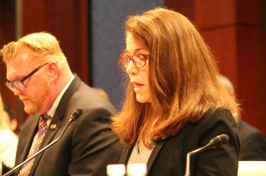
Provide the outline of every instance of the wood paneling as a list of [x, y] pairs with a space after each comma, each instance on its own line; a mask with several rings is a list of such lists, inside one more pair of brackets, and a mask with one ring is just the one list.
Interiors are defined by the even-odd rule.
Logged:
[[234, 26], [236, 21], [236, 4], [235, 0], [224, 0], [220, 1], [206, 0], [206, 2], [200, 1], [195, 1], [195, 22], [198, 29], [203, 30], [210, 30], [214, 28], [223, 28], [229, 26]]
[[80, 1], [72, 0], [63, 1], [53, 0], [23, 0], [23, 35], [34, 32], [46, 31], [51, 33], [56, 36], [60, 43], [62, 49], [68, 59], [68, 61], [73, 72], [78, 74], [84, 82], [88, 83], [89, 73], [88, 68], [88, 9], [88, 5], [86, 0], [78, 0]]
[[[238, 70], [237, 69], [237, 48], [236, 43], [237, 38], [235, 37], [236, 33], [236, 28], [233, 26], [229, 26], [227, 27], [217, 28], [210, 30], [205, 30], [201, 31], [201, 35], [202, 35], [206, 42], [211, 48], [212, 51], [214, 55], [217, 59], [217, 64], [222, 74], [227, 76], [232, 82], [234, 86], [236, 93], [238, 92], [238, 87], [237, 80], [238, 82], [237, 74]], [[222, 49], [217, 49], [217, 48], [221, 48]]]
[[[5, 44], [10, 42], [16, 40], [16, 34], [15, 27], [16, 19], [15, 21], [16, 15], [16, 5], [15, 0], [0, 0], [0, 47], [1, 47]], [[5, 86], [6, 76], [6, 70], [5, 66], [1, 61], [0, 66], [0, 85], [1, 95], [4, 103], [9, 105], [10, 106], [14, 109], [16, 120], [19, 116], [18, 112], [19, 106], [17, 99], [9, 89]]]
[[195, 0], [165, 0], [165, 3], [166, 7], [167, 7], [176, 11], [184, 15], [190, 20], [193, 22], [195, 21], [195, 8], [194, 10], [195, 4]]

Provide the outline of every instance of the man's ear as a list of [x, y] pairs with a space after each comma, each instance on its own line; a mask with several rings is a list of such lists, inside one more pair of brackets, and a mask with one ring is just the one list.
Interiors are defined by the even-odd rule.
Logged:
[[50, 62], [48, 66], [49, 78], [51, 82], [53, 82], [57, 80], [59, 76], [60, 72], [59, 67], [57, 63], [58, 62], [51, 62], [51, 64]]

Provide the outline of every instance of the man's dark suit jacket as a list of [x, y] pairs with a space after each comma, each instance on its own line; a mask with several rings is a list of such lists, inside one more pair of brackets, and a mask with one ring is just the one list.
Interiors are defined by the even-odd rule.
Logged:
[[[168, 139], [157, 142], [155, 147], [152, 152], [147, 164], [148, 176], [184, 176], [186, 169], [186, 157], [187, 153], [205, 145], [212, 139], [218, 135], [223, 134], [227, 134], [229, 137], [229, 142], [221, 147], [214, 149], [210, 149], [192, 156], [191, 159], [190, 166], [191, 176], [197, 175], [198, 176], [236, 176], [238, 168], [239, 144], [237, 133], [237, 126], [235, 121], [228, 109], [217, 109], [213, 114], [209, 110], [200, 121], [194, 124], [190, 123], [182, 128], [182, 130], [175, 136], [169, 137]], [[133, 146], [124, 148], [124, 149], [121, 157], [119, 163], [127, 164], [127, 162], [131, 153]]]
[[266, 161], [266, 144], [264, 135], [257, 129], [251, 126], [245, 122], [241, 120], [238, 121], [239, 129], [239, 133], [238, 131], [240, 143], [240, 160], [243, 161]]
[[[105, 99], [80, 80], [76, 75], [74, 79], [64, 94], [57, 108], [41, 145], [40, 149], [44, 147], [49, 143], [59, 137], [63, 129], [68, 122], [69, 118], [75, 109], [79, 107], [83, 109], [82, 115], [75, 121], [71, 123], [60, 140], [44, 152], [36, 157], [31, 170], [30, 175], [41, 176], [51, 176], [82, 175], [87, 176], [92, 175], [99, 176], [106, 175], [106, 165], [112, 163], [117, 163], [122, 151], [122, 147], [116, 134], [112, 132], [108, 123], [108, 117], [116, 113], [115, 108]], [[27, 120], [20, 133], [16, 161], [16, 165], [24, 161], [28, 154], [34, 137], [37, 131], [39, 116], [30, 116]]]

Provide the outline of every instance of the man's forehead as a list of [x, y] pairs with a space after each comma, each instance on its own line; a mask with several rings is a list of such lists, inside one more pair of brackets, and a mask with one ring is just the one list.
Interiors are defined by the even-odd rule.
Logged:
[[8, 80], [13, 81], [17, 80], [18, 79], [29, 71], [26, 70], [28, 70], [32, 67], [33, 63], [29, 57], [29, 54], [27, 53], [19, 53], [14, 57], [10, 59], [10, 60], [6, 62], [7, 75], [6, 76]]

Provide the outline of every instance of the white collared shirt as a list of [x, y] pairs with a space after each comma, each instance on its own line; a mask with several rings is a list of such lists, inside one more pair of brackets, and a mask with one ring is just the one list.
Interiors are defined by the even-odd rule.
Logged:
[[[70, 85], [74, 78], [74, 75], [72, 75], [71, 79], [65, 87], [58, 96], [55, 100], [52, 106], [47, 112], [46, 114], [51, 117], [52, 117], [53, 117], [56, 110], [59, 104], [62, 97], [67, 89]], [[51, 118], [47, 121], [47, 125], [48, 127], [50, 123], [52, 119], [52, 118]]]

